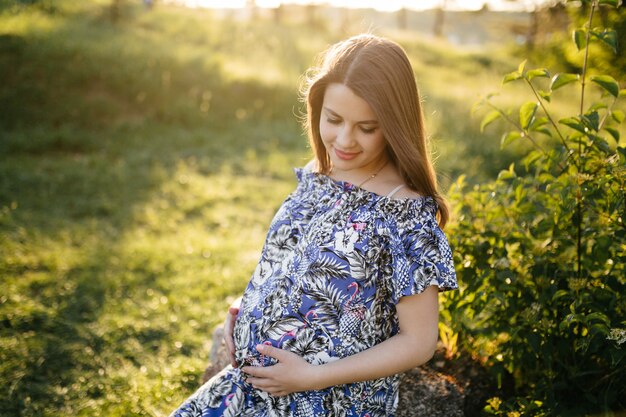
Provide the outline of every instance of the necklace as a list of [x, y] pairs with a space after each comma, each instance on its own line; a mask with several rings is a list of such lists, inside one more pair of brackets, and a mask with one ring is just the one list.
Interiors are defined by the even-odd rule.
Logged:
[[387, 165], [388, 161], [386, 161], [380, 168], [371, 175], [368, 177], [363, 181], [356, 186], [360, 188], [363, 184], [375, 178]]

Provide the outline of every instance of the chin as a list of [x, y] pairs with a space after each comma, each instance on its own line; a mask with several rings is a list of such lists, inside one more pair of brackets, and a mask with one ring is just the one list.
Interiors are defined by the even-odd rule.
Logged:
[[331, 159], [332, 165], [336, 168], [345, 171], [351, 170], [359, 167], [361, 165], [352, 160], [346, 161], [347, 160], [335, 159]]

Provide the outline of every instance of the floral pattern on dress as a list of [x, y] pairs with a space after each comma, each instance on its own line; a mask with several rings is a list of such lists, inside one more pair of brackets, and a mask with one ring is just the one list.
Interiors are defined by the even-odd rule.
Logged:
[[[458, 288], [449, 244], [436, 219], [437, 204], [430, 196], [411, 199], [392, 199], [369, 192], [352, 184], [302, 169], [295, 169], [299, 184], [283, 203], [271, 223], [260, 260], [245, 291], [234, 331], [235, 357], [239, 366], [271, 366], [276, 360], [260, 354], [254, 347], [258, 344], [267, 344], [296, 353], [310, 363], [319, 365], [361, 352], [397, 334], [398, 320], [395, 307], [401, 297], [420, 293], [433, 284], [442, 291]], [[230, 365], [204, 385], [175, 411], [171, 416], [252, 416], [256, 417], [377, 416], [392, 416], [397, 406], [399, 377], [395, 375], [374, 380], [331, 387], [323, 390], [294, 393], [283, 397], [275, 397], [246, 384], [244, 373]]]

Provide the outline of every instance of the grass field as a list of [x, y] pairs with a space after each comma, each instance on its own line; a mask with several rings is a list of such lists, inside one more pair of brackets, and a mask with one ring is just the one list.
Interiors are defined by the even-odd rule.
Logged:
[[[0, 416], [164, 416], [195, 389], [207, 360], [212, 328], [222, 321], [227, 304], [243, 290], [252, 271], [273, 212], [294, 185], [292, 167], [304, 164], [310, 155], [296, 119], [302, 108], [296, 97], [301, 75], [316, 54], [341, 36], [331, 32], [267, 22], [240, 22], [216, 18], [209, 12], [162, 6], [148, 12], [138, 6], [125, 9], [120, 22], [110, 22], [106, 0], [83, 2], [43, 2], [41, 7], [12, 7], [8, 1], [0, 5], [0, 309]], [[382, 32], [403, 44], [411, 56], [422, 91], [442, 182], [447, 185], [463, 172], [471, 183], [491, 178], [516, 156], [499, 150], [499, 137], [480, 134], [469, 108], [482, 94], [499, 89], [500, 75], [515, 68], [518, 60], [504, 51], [466, 52], [404, 32]]]

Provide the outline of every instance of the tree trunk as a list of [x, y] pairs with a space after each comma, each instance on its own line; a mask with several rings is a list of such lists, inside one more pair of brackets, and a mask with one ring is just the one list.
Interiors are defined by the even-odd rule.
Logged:
[[122, 2], [124, 0], [112, 0], [110, 7], [110, 18], [113, 23], [115, 23], [119, 20], [121, 16]]
[[408, 15], [407, 9], [403, 7], [397, 12], [398, 28], [401, 30], [406, 30], [407, 28], [407, 13]]
[[441, 7], [440, 7], [435, 10], [435, 20], [433, 28], [433, 33], [435, 37], [442, 37], [443, 35], [443, 29], [445, 17], [445, 13], [443, 8]]

